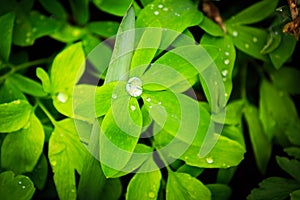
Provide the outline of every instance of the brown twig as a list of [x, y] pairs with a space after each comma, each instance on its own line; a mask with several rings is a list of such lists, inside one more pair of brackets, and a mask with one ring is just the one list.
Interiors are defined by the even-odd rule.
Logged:
[[287, 0], [289, 5], [290, 11], [291, 13], [292, 21], [288, 23], [284, 26], [283, 31], [284, 33], [288, 33], [293, 34], [296, 40], [298, 40], [298, 37], [300, 33], [300, 18], [296, 2], [296, 0]]
[[204, 0], [202, 6], [203, 11], [206, 15], [206, 16], [214, 21], [221, 27], [224, 32], [226, 32], [226, 28], [223, 22], [223, 20], [221, 16], [218, 8], [211, 2], [209, 1], [211, 0]]

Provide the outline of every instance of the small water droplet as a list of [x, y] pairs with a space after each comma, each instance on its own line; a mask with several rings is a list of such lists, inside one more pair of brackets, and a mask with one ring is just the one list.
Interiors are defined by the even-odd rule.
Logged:
[[235, 38], [236, 37], [238, 36], [238, 32], [237, 31], [233, 31], [232, 34]]
[[149, 107], [151, 110], [152, 106], [152, 105], [150, 105]]
[[164, 5], [160, 4], [159, 3], [158, 8], [163, 8], [163, 6]]
[[166, 6], [164, 9], [163, 7], [163, 11], [166, 11], [164, 12], [168, 11], [168, 9]]
[[247, 42], [245, 45], [245, 48], [249, 49], [247, 48], [249, 48], [249, 44]]
[[159, 15], [159, 11], [154, 11], [154, 15]]
[[259, 40], [255, 37], [253, 37], [252, 41], [255, 43]]
[[226, 51], [225, 54], [225, 56], [229, 56], [230, 54], [230, 53]]
[[155, 197], [155, 193], [153, 192], [149, 192], [148, 194], [149, 198], [154, 198]]
[[229, 59], [225, 59], [224, 62], [225, 65], [227, 65], [231, 62], [230, 61]]
[[151, 102], [151, 98], [146, 98], [147, 103], [148, 102]]
[[75, 189], [72, 189], [71, 192], [74, 193], [75, 193]]
[[276, 31], [275, 34], [276, 35], [280, 34]]
[[223, 94], [226, 96], [224, 97], [228, 97], [228, 93]]
[[222, 76], [226, 77], [228, 75], [228, 71], [229, 70], [225, 69], [224, 70], [223, 69], [221, 73], [222, 75]]
[[58, 101], [62, 103], [66, 103], [68, 99], [68, 97], [65, 93], [61, 92], [59, 92], [56, 97]]
[[32, 42], [31, 41], [31, 39], [30, 38], [26, 38], [25, 42], [28, 43]]
[[206, 161], [208, 164], [212, 164], [214, 162], [212, 158], [211, 157], [207, 157], [206, 160]]
[[117, 94], [112, 94], [112, 99], [117, 99], [118, 95], [117, 97]]
[[158, 102], [159, 105], [163, 104], [161, 103], [163, 102]]
[[136, 110], [136, 106], [132, 105], [131, 104], [130, 108], [132, 111]]
[[20, 105], [20, 100], [16, 100], [11, 103], [13, 103], [18, 105], [19, 103]]
[[179, 13], [175, 12], [174, 15], [179, 17], [181, 15]]
[[51, 162], [52, 166], [56, 166], [57, 162], [56, 160], [55, 160]]
[[18, 181], [18, 184], [21, 185], [22, 183], [22, 181]]
[[27, 32], [26, 35], [28, 37], [29, 37], [33, 34], [31, 32]]
[[133, 77], [129, 79], [126, 85], [126, 90], [129, 94], [130, 96], [137, 97], [141, 95], [142, 93], [142, 80], [136, 77]]
[[23, 189], [25, 189], [27, 187], [23, 185], [22, 188]]

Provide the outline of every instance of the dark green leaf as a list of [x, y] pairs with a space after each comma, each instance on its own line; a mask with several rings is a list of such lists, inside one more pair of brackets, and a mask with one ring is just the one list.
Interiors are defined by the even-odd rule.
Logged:
[[262, 54], [265, 54], [273, 52], [280, 44], [282, 39], [282, 35], [277, 32], [271, 32], [268, 37], [269, 37], [267, 42], [261, 51]]
[[299, 172], [300, 168], [300, 162], [296, 160], [289, 160], [288, 158], [282, 157], [277, 156], [276, 159], [279, 166], [290, 175], [297, 181], [300, 183], [300, 176]]
[[70, 5], [72, 10], [73, 16], [74, 16], [77, 23], [81, 24], [85, 24], [89, 19], [89, 0], [69, 0]]
[[271, 77], [275, 86], [291, 94], [300, 94], [300, 87], [298, 87], [299, 79], [300, 75], [300, 71], [294, 68], [284, 67], [277, 71], [271, 74]]
[[291, 200], [299, 200], [300, 198], [300, 190], [295, 190], [297, 191], [294, 191], [290, 194]]
[[47, 1], [49, 0], [39, 0], [39, 1], [42, 5], [48, 12], [52, 14], [57, 18], [65, 20], [67, 19], [67, 14], [64, 8], [59, 1], [55, 0]]
[[247, 105], [245, 109], [245, 116], [249, 131], [251, 142], [253, 149], [257, 165], [259, 170], [263, 173], [265, 173], [271, 154], [272, 148], [271, 140], [267, 136], [264, 132], [261, 123], [259, 119], [259, 114], [257, 108], [251, 105]]
[[287, 147], [289, 148], [285, 148], [284, 151], [285, 152], [290, 156], [291, 156], [299, 160], [300, 160], [300, 148], [298, 147]]
[[199, 26], [207, 33], [212, 36], [218, 37], [219, 36], [224, 36], [224, 33], [220, 26], [210, 19], [208, 17], [204, 16], [202, 21]]
[[229, 200], [231, 196], [231, 192], [232, 192], [230, 187], [224, 184], [210, 184], [206, 185], [209, 190], [210, 190], [212, 195], [211, 196], [211, 200]]
[[34, 183], [39, 190], [43, 190], [46, 184], [48, 173], [48, 165], [46, 157], [44, 154], [42, 154], [37, 164], [31, 173], [28, 174], [28, 175]]
[[266, 179], [259, 184], [259, 188], [254, 189], [252, 190], [250, 195], [248, 195], [247, 199], [250, 200], [283, 200], [287, 198], [288, 198], [290, 193], [295, 190], [300, 189], [300, 184], [293, 180], [277, 177], [271, 177]]
[[263, 0], [243, 10], [237, 14], [231, 17], [226, 23], [231, 24], [250, 24], [258, 22], [265, 19], [266, 18], [275, 12], [275, 9], [278, 3], [278, 0]]
[[[0, 60], [7, 62], [9, 58], [10, 54], [12, 39], [14, 22], [15, 14], [11, 12], [12, 13], [8, 13], [2, 16], [0, 16], [0, 32], [1, 30], [0, 39]], [[1, 69], [1, 65], [0, 67]]]
[[103, 190], [101, 192], [101, 199], [118, 200], [120, 199], [122, 192], [122, 185], [120, 179], [107, 179], [107, 181], [105, 185], [104, 186]]
[[198, 177], [204, 170], [204, 168], [202, 168], [186, 165], [188, 164], [182, 164], [184, 165], [180, 166], [176, 172], [185, 173], [189, 174], [194, 177]]
[[166, 199], [169, 200], [179, 199], [188, 200], [196, 200], [200, 199], [205, 200], [210, 200], [211, 198], [211, 193], [208, 188], [204, 185], [200, 181], [193, 177], [188, 174], [169, 171], [168, 172], [168, 177], [166, 189]]
[[105, 83], [108, 83], [114, 81], [121, 80], [125, 80], [128, 78], [128, 74], [132, 57], [134, 46], [135, 30], [134, 32], [135, 24], [135, 12], [133, 7], [131, 7], [127, 12], [125, 16], [124, 16], [117, 33], [116, 40], [112, 56], [106, 76]]
[[126, 198], [127, 200], [146, 199], [157, 199], [158, 192], [160, 187], [160, 184], [162, 176], [160, 170], [156, 170], [158, 171], [154, 171], [145, 173], [136, 173], [130, 181], [127, 188]]
[[[234, 100], [236, 101], [229, 102], [227, 106], [226, 107], [226, 111], [225, 124], [233, 125], [237, 125], [241, 124], [242, 116], [242, 112], [245, 104], [244, 100]], [[212, 116], [214, 121], [215, 121], [222, 124], [223, 122], [224, 124], [224, 116], [219, 114], [213, 114]]]
[[50, 36], [56, 40], [67, 43], [71, 43], [76, 41], [80, 39], [84, 36], [86, 35], [86, 30], [75, 26], [73, 26], [69, 24], [65, 24], [59, 29], [58, 29], [53, 33]]
[[82, 43], [85, 54], [87, 55], [97, 47], [98, 44], [99, 46], [100, 40], [98, 38], [92, 35], [87, 35], [82, 38]]
[[92, 0], [93, 3], [101, 10], [108, 13], [119, 16], [125, 16], [123, 15], [127, 12], [126, 11], [131, 4], [132, 2], [132, 0], [121, 0], [123, 1], [117, 0], [112, 0], [108, 1], [104, 0]]
[[10, 83], [6, 81], [1, 85], [0, 86], [0, 103], [9, 103], [13, 101], [19, 100], [23, 100], [27, 101], [25, 96], [24, 95], [18, 88], [14, 87], [14, 85], [10, 84]]
[[237, 169], [237, 167], [232, 167], [228, 168], [222, 168], [218, 170], [217, 177], [217, 183], [226, 184], [228, 185], [231, 181]]
[[100, 36], [107, 38], [114, 36], [117, 32], [118, 31], [119, 23], [118, 22], [110, 21], [98, 21], [96, 22], [92, 22], [87, 25], [87, 29], [91, 32]]
[[22, 175], [17, 175], [16, 177], [14, 173], [10, 171], [7, 171], [0, 174], [0, 195], [2, 200], [10, 200], [14, 199], [23, 200], [29, 200], [33, 197], [35, 190], [34, 185], [30, 179], [26, 176]]
[[[19, 130], [27, 124], [30, 117], [32, 111], [32, 107], [31, 106], [27, 101], [23, 100], [16, 100], [9, 103], [0, 104], [0, 132], [11, 132]], [[8, 92], [6, 95], [9, 94]]]

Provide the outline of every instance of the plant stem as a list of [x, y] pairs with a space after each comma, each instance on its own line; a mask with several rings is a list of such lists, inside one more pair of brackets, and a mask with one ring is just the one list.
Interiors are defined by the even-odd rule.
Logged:
[[51, 114], [43, 104], [38, 100], [37, 99], [37, 103], [38, 105], [46, 115], [49, 119], [54, 126], [56, 123], [56, 121]]
[[38, 65], [48, 63], [50, 59], [48, 58], [42, 58], [44, 59], [40, 59], [24, 63], [17, 66], [13, 68], [12, 72], [14, 72], [24, 69]]
[[246, 85], [247, 81], [247, 70], [248, 66], [247, 63], [244, 63], [241, 68], [241, 98], [246, 101], [247, 101], [247, 83]]

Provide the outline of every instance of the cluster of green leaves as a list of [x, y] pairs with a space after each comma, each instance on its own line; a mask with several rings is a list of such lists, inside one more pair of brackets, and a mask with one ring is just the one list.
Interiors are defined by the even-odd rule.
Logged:
[[[246, 148], [243, 134], [246, 128], [242, 126], [243, 115], [247, 123], [257, 165], [261, 172], [265, 172], [271, 155], [273, 143], [282, 145], [287, 153], [296, 159], [277, 158], [278, 165], [296, 179], [268, 178], [249, 195], [249, 199], [270, 198], [285, 198], [292, 192], [292, 198], [299, 196], [299, 176], [296, 172], [299, 167], [299, 119], [295, 105], [290, 95], [300, 94], [297, 84], [299, 70], [291, 67], [283, 67], [294, 51], [296, 43], [292, 37], [281, 33], [280, 17], [272, 17], [273, 23], [268, 30], [253, 25], [273, 15], [279, 0], [265, 0], [254, 4], [225, 21], [226, 32], [199, 11], [195, 2], [184, 0], [179, 3], [173, 0], [142, 0], [137, 3], [130, 0], [113, 0], [109, 1], [95, 0], [69, 0], [67, 4], [70, 8], [56, 0], [29, 0], [11, 1], [0, 2], [0, 53], [0, 137], [1, 151], [0, 196], [4, 199], [30, 199], [35, 195], [55, 197], [62, 199], [118, 199], [122, 196], [128, 199], [229, 199], [232, 191], [228, 184], [231, 180], [238, 165], [243, 159]], [[30, 61], [24, 47], [31, 46], [47, 36], [66, 45], [55, 57]], [[249, 79], [250, 63], [260, 76], [260, 88], [258, 104], [248, 94], [252, 87]], [[90, 5], [108, 14], [123, 17], [121, 23], [114, 21], [91, 21]], [[128, 79], [138, 76], [143, 83], [141, 97], [133, 97], [125, 90]], [[211, 168], [218, 169], [215, 183], [205, 184], [198, 177]], [[205, 147], [207, 133], [218, 139], [212, 149], [204, 156], [199, 155], [199, 150]], [[204, 33], [197, 45], [194, 41], [194, 35], [189, 27], [199, 26]], [[208, 101], [198, 101], [185, 94], [192, 87]], [[114, 48], [100, 41], [116, 34]], [[169, 167], [165, 176], [160, 169], [160, 162], [166, 163], [175, 160]], [[233, 90], [233, 79], [241, 81], [241, 94]], [[272, 197], [269, 192], [283, 182], [286, 186]], [[85, 76], [100, 79], [101, 84], [85, 82]], [[132, 177], [126, 186], [121, 181], [123, 176]], [[17, 52], [11, 46], [20, 46], [21, 52]], [[219, 73], [210, 74], [213, 65]], [[122, 194], [122, 187], [127, 187], [126, 194]], [[87, 67], [85, 63], [91, 63], [92, 70]], [[146, 134], [149, 139], [139, 139]], [[34, 68], [35, 76], [29, 75]], [[221, 77], [222, 83], [214, 81]], [[127, 175], [134, 171], [139, 173]]]

